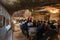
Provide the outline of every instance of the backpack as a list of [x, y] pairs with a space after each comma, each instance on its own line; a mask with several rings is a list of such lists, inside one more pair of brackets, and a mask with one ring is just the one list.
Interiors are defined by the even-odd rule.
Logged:
[[42, 26], [38, 26], [37, 29], [38, 33], [39, 32], [43, 30], [43, 27]]
[[32, 22], [28, 22], [27, 25], [29, 27], [33, 26], [33, 23]]

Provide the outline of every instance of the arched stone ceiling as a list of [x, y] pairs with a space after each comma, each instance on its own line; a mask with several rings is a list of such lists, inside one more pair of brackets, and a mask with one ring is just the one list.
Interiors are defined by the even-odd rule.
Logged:
[[0, 0], [0, 3], [6, 8], [9, 13], [11, 13], [18, 10], [25, 9], [31, 9], [37, 7], [44, 6], [52, 4], [52, 5], [59, 4], [60, 4], [60, 0]]

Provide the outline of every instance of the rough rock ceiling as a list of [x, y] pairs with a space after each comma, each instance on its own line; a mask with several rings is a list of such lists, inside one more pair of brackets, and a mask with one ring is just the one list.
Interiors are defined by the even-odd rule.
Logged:
[[39, 6], [43, 6], [53, 4], [53, 5], [58, 4], [60, 4], [60, 0], [0, 0], [0, 2], [8, 11], [9, 12], [11, 13], [17, 10], [24, 9], [31, 9]]

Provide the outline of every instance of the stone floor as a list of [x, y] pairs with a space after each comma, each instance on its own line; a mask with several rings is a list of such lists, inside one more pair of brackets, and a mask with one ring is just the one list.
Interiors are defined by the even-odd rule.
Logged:
[[[8, 33], [6, 34], [6, 36], [3, 36], [7, 38], [4, 38], [4, 40], [27, 40], [27, 38], [23, 35], [19, 26], [15, 26], [15, 31], [14, 32], [12, 30], [9, 30]], [[57, 40], [60, 40], [60, 33], [57, 36], [59, 38]], [[3, 31], [2, 35], [3, 35], [3, 33], [6, 31]], [[60, 31], [59, 32], [60, 32]], [[5, 35], [5, 34], [4, 34]], [[1, 39], [0, 40], [1, 40]]]
[[12, 38], [14, 37], [12, 36], [13, 34], [11, 29], [7, 34], [5, 40], [14, 40]]
[[15, 31], [13, 33], [13, 40], [27, 40], [26, 37], [25, 38], [21, 31], [19, 27], [15, 27]]
[[60, 32], [58, 35], [58, 40], [60, 40]]
[[[20, 29], [20, 27], [15, 27], [15, 32], [13, 32], [13, 40], [27, 40], [26, 37], [25, 38]], [[56, 40], [60, 40], [60, 34], [58, 34], [58, 39]]]

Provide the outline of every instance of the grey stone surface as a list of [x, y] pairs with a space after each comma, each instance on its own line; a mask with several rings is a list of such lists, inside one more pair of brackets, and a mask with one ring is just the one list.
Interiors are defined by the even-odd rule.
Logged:
[[10, 15], [9, 14], [1, 4], [0, 5], [0, 15], [4, 16], [6, 19], [10, 19]]

